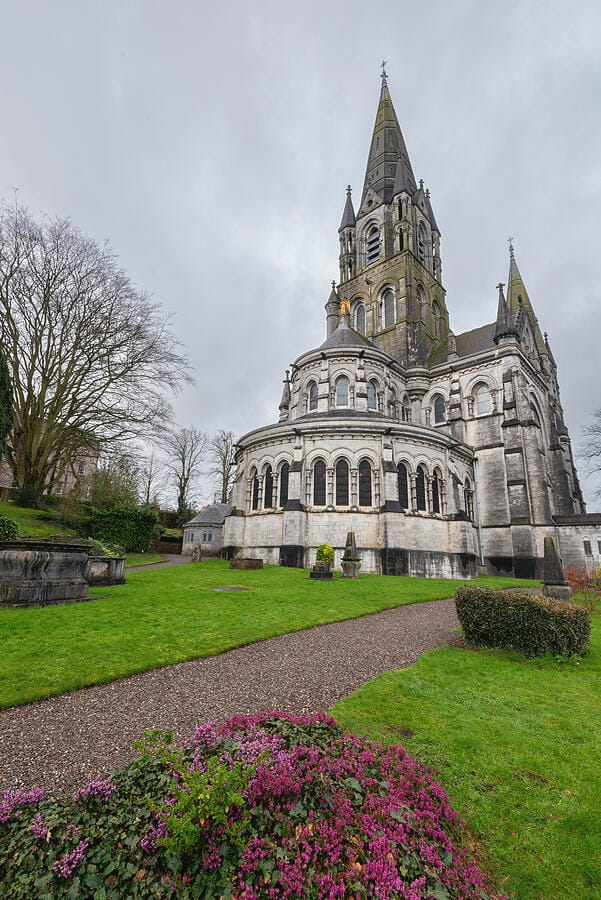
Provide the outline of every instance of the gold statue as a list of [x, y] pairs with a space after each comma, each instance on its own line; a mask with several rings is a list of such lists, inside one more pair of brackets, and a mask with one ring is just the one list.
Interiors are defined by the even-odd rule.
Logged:
[[340, 303], [340, 313], [342, 316], [347, 315], [350, 311], [350, 300], [347, 298], [343, 298]]

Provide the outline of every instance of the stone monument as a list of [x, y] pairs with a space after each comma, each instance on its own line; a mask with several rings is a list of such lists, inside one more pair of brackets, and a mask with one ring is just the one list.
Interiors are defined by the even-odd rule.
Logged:
[[358, 578], [361, 565], [361, 560], [356, 547], [355, 533], [351, 531], [347, 533], [345, 549], [342, 559], [343, 578]]
[[545, 596], [570, 604], [572, 594], [572, 590], [568, 582], [565, 578], [562, 562], [558, 554], [553, 538], [549, 536], [544, 538], [543, 592]]

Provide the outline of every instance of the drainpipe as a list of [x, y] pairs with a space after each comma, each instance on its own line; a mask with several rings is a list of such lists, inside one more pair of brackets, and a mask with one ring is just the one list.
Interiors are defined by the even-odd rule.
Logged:
[[478, 493], [477, 462], [475, 457], [473, 461], [474, 483], [474, 496], [476, 512], [478, 536], [480, 563], [480, 567], [484, 568], [485, 566], [483, 554], [482, 528], [479, 508]]

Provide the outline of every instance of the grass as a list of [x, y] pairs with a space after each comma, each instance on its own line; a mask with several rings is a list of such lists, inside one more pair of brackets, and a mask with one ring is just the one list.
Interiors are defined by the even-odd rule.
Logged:
[[456, 809], [469, 824], [471, 841], [489, 861], [504, 892], [517, 898], [564, 898], [601, 897], [601, 619], [594, 618], [591, 652], [580, 662], [559, 662], [553, 659], [526, 660], [516, 654], [499, 651], [475, 651], [453, 648], [431, 651], [405, 671], [388, 673], [370, 682], [334, 707], [332, 713], [345, 728], [390, 743], [401, 743], [413, 754], [433, 766]]
[[21, 507], [17, 506], [10, 501], [0, 502], [0, 513], [16, 522], [19, 526], [20, 536], [25, 537], [31, 537], [46, 538], [57, 535], [74, 535], [75, 531], [56, 521], [56, 512]]
[[[39, 608], [0, 610], [0, 642], [1, 650], [0, 708], [21, 704], [85, 686], [110, 681], [127, 675], [194, 658], [215, 654], [233, 647], [315, 625], [352, 618], [399, 605], [452, 596], [458, 581], [365, 575], [355, 581], [335, 577], [331, 583], [309, 580], [308, 571], [275, 566], [253, 571], [230, 571], [227, 562], [214, 561], [128, 573], [126, 585], [91, 590], [94, 601]], [[215, 593], [215, 586], [246, 585], [247, 592]]]

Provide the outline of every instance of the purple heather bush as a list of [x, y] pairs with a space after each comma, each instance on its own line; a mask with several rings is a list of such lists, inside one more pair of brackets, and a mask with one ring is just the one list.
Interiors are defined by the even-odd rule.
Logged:
[[139, 757], [107, 781], [93, 781], [70, 798], [44, 797], [42, 792], [7, 792], [0, 808], [0, 897], [157, 898], [324, 898], [475, 898], [493, 897], [481, 871], [461, 845], [462, 826], [445, 793], [428, 770], [399, 747], [383, 747], [343, 732], [329, 717], [270, 714], [252, 717], [236, 717], [220, 725], [212, 723], [198, 727], [192, 740], [178, 746], [169, 735], [148, 734], [138, 747]]

